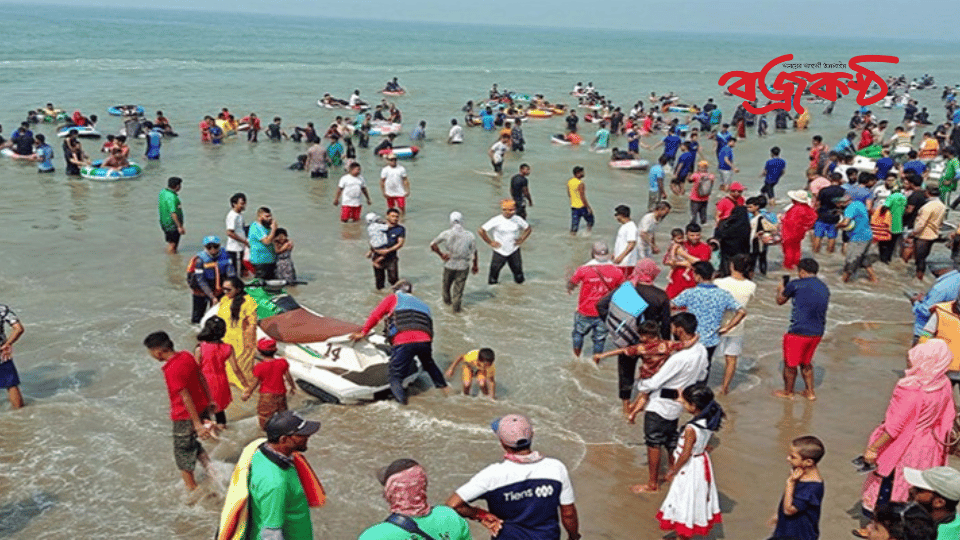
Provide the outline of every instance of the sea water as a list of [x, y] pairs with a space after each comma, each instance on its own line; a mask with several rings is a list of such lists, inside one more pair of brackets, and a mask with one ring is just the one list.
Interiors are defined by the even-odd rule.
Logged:
[[[341, 111], [318, 109], [315, 101], [326, 92], [345, 99], [356, 88], [368, 102], [395, 75], [409, 92], [394, 101], [405, 117], [399, 146], [416, 123], [426, 119], [428, 137], [417, 160], [405, 162], [412, 186], [405, 223], [409, 235], [400, 254], [400, 273], [433, 308], [437, 333], [434, 352], [442, 368], [473, 347], [492, 347], [497, 353], [499, 401], [443, 395], [421, 382], [408, 408], [387, 401], [360, 407], [328, 406], [303, 398], [294, 403], [324, 425], [307, 454], [328, 489], [329, 506], [313, 513], [317, 538], [351, 538], [387, 514], [372, 472], [397, 457], [414, 457], [427, 467], [435, 504], [501, 454], [488, 424], [503, 413], [520, 412], [534, 419], [537, 448], [564, 461], [574, 473], [584, 532], [599, 539], [657, 535], [652, 517], [658, 500], [635, 502], [625, 486], [645, 479], [642, 432], [620, 419], [614, 362], [573, 361], [569, 339], [576, 299], [565, 292], [566, 279], [588, 259], [591, 242], [615, 237], [614, 206], [627, 203], [638, 220], [646, 203], [646, 174], [610, 170], [607, 155], [549, 144], [549, 136], [564, 129], [560, 118], [524, 123], [527, 152], [507, 155], [504, 179], [490, 178], [486, 152], [496, 135], [468, 127], [462, 146], [445, 145], [447, 129], [466, 101], [483, 99], [492, 84], [571, 105], [574, 82], [591, 83], [626, 110], [652, 92], [674, 92], [689, 104], [715, 98], [729, 120], [738, 100], [724, 95], [716, 80], [729, 70], [757, 71], [774, 56], [792, 52], [798, 61], [844, 61], [857, 54], [894, 54], [899, 65], [871, 65], [882, 75], [935, 76], [940, 84], [960, 81], [956, 53], [915, 40], [831, 38], [828, 43], [804, 38], [403, 23], [215, 13], [0, 5], [0, 118], [7, 138], [29, 110], [47, 104], [100, 116], [99, 130], [114, 134], [122, 125], [105, 111], [111, 105], [133, 103], [164, 112], [182, 136], [163, 140], [161, 161], [145, 163], [142, 142], [133, 141], [132, 157], [146, 164], [142, 179], [100, 184], [64, 176], [59, 141], [55, 175], [38, 175], [32, 165], [0, 160], [0, 212], [3, 222], [0, 300], [19, 314], [27, 330], [15, 348], [28, 408], [0, 413], [0, 535], [15, 538], [210, 538], [220, 513], [216, 497], [243, 445], [259, 435], [253, 418], [233, 420], [221, 443], [206, 443], [215, 461], [215, 478], [203, 481], [209, 497], [190, 505], [173, 464], [167, 398], [159, 366], [140, 345], [146, 333], [166, 329], [181, 349], [196, 345], [184, 268], [205, 234], [223, 235], [229, 196], [240, 190], [248, 195], [247, 223], [266, 205], [297, 245], [292, 257], [305, 284], [292, 292], [300, 302], [324, 314], [361, 322], [382, 297], [373, 287], [365, 234], [358, 224], [341, 225], [332, 202], [339, 170], [323, 181], [286, 168], [306, 149], [305, 144], [231, 139], [221, 146], [202, 145], [196, 127], [203, 116], [227, 107], [239, 118], [255, 111], [265, 123], [280, 115], [287, 130], [312, 120], [321, 133]], [[911, 315], [900, 290], [922, 290], [903, 264], [879, 269], [882, 286], [838, 283], [839, 255], [820, 257], [833, 297], [818, 373], [821, 402], [789, 413], [767, 395], [779, 384], [780, 339], [790, 312], [773, 301], [780, 255], [771, 248], [771, 279], [762, 279], [748, 315], [744, 358], [726, 406], [731, 417], [715, 457], [729, 538], [760, 537], [785, 475], [782, 441], [815, 428], [832, 446], [855, 452], [880, 415], [910, 334]], [[480, 242], [481, 273], [468, 279], [463, 314], [454, 314], [439, 301], [441, 262], [427, 248], [454, 209], [463, 213], [468, 230], [499, 213], [499, 200], [509, 195], [508, 180], [522, 161], [531, 164], [532, 235], [522, 249], [527, 283], [514, 285], [506, 268], [497, 287], [485, 284], [490, 250]], [[747, 138], [736, 150], [740, 179], [755, 194], [770, 145], [780, 145], [789, 166], [779, 192], [802, 187], [809, 136], [821, 132], [830, 146], [843, 136], [855, 103], [846, 97], [828, 117], [814, 104], [811, 130]], [[169, 176], [181, 176], [186, 233], [177, 256], [164, 255], [155, 201]], [[598, 220], [592, 233], [571, 237], [565, 183], [574, 165], [586, 167], [587, 195]], [[362, 148], [358, 154], [377, 212], [386, 210], [378, 186], [380, 161]], [[686, 200], [676, 198], [674, 212], [660, 227], [659, 244], [666, 247], [668, 229], [687, 223]], [[942, 115], [938, 89], [913, 93], [938, 121]], [[848, 525], [843, 510], [826, 510], [827, 529], [839, 536]], [[834, 492], [843, 505], [856, 499], [856, 478]], [[757, 493], [754, 479], [771, 471], [768, 492]], [[824, 464], [846, 472], [842, 450]], [[606, 447], [619, 457], [611, 462], [589, 456]], [[627, 509], [610, 517], [595, 509], [609, 505]], [[33, 128], [53, 139], [56, 127], [46, 123]], [[84, 140], [84, 149], [96, 158], [100, 142]], [[897, 124], [900, 110], [879, 114]]]

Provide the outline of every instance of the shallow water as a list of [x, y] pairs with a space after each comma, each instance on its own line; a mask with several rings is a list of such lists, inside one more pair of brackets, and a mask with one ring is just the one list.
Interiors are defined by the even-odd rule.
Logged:
[[[599, 367], [571, 360], [569, 336], [576, 299], [565, 294], [564, 280], [587, 259], [591, 242], [615, 237], [612, 207], [625, 202], [638, 214], [646, 201], [646, 175], [608, 169], [603, 155], [548, 144], [549, 135], [562, 129], [561, 119], [531, 120], [525, 128], [528, 152], [507, 158], [507, 172], [530, 162], [533, 236], [524, 248], [526, 284], [485, 285], [489, 249], [481, 248], [481, 274], [468, 279], [464, 313], [456, 316], [439, 303], [440, 263], [427, 247], [453, 209], [463, 212], [471, 229], [497, 213], [506, 184], [485, 177], [490, 134], [468, 128], [464, 145], [449, 148], [442, 140], [464, 101], [482, 97], [491, 83], [563, 102], [574, 82], [591, 80], [624, 108], [648, 93], [674, 91], [695, 103], [714, 96], [729, 118], [736, 104], [715, 83], [730, 69], [757, 70], [772, 57], [772, 45], [811, 61], [865, 54], [898, 54], [902, 63], [886, 73], [933, 74], [942, 82], [960, 80], [956, 55], [931, 53], [927, 43], [860, 40], [813, 44], [808, 39], [649, 34], [335, 21], [172, 12], [112, 12], [57, 8], [59, 26], [20, 25], [33, 8], [1, 5], [0, 26], [6, 47], [0, 62], [0, 118], [9, 136], [27, 109], [46, 103], [99, 115], [104, 132], [120, 127], [104, 110], [121, 101], [163, 110], [183, 136], [163, 141], [162, 157], [137, 181], [107, 184], [35, 174], [31, 166], [1, 160], [4, 270], [0, 271], [1, 300], [20, 314], [27, 331], [15, 353], [29, 407], [0, 415], [0, 535], [15, 538], [209, 538], [220, 512], [216, 499], [187, 505], [172, 461], [166, 395], [158, 365], [140, 346], [144, 334], [165, 328], [182, 348], [195, 344], [183, 269], [204, 234], [221, 234], [229, 196], [239, 190], [249, 195], [248, 223], [257, 206], [268, 205], [295, 241], [297, 273], [311, 283], [293, 291], [298, 300], [322, 313], [360, 322], [381, 297], [373, 290], [363, 230], [337, 222], [333, 180], [317, 181], [286, 169], [305, 146], [231, 141], [219, 148], [200, 146], [194, 128], [200, 117], [226, 106], [239, 115], [282, 116], [287, 129], [311, 120], [325, 127], [338, 112], [315, 108], [323, 91], [344, 97], [356, 87], [371, 101], [387, 78], [397, 75], [410, 94], [395, 100], [405, 115], [405, 131], [425, 118], [429, 137], [418, 160], [406, 163], [413, 189], [407, 218], [408, 244], [401, 252], [401, 273], [435, 309], [436, 355], [442, 368], [470, 347], [491, 346], [497, 351], [500, 402], [421, 391], [405, 409], [388, 402], [359, 407], [323, 406], [306, 399], [297, 405], [324, 424], [307, 453], [331, 495], [329, 506], [313, 513], [318, 538], [351, 538], [386, 514], [372, 471], [397, 457], [412, 456], [425, 464], [431, 476], [431, 498], [438, 503], [476, 471], [500, 456], [488, 422], [515, 410], [534, 418], [539, 449], [564, 460], [574, 473], [584, 531], [593, 539], [654, 535], [657, 499], [638, 501], [624, 489], [645, 476], [641, 430], [620, 420], [613, 361]], [[784, 444], [799, 433], [818, 432], [829, 446], [824, 465], [830, 503], [824, 512], [824, 537], [841, 537], [852, 524], [845, 512], [857, 499], [858, 480], [847, 465], [880, 417], [909, 341], [911, 316], [900, 290], [922, 290], [902, 263], [878, 269], [883, 285], [839, 284], [840, 255], [822, 256], [823, 277], [833, 289], [828, 332], [817, 357], [818, 403], [776, 401], [767, 396], [779, 383], [779, 346], [790, 312], [773, 301], [780, 256], [774, 249], [770, 279], [760, 279], [757, 297], [748, 308], [746, 351], [731, 395], [723, 401], [730, 416], [715, 457], [728, 538], [761, 537], [785, 479]], [[754, 190], [770, 145], [781, 145], [789, 167], [779, 191], [800, 187], [808, 136], [820, 132], [831, 145], [843, 134], [854, 103], [846, 99], [826, 118], [815, 105], [811, 132], [777, 134], [761, 142], [751, 135], [737, 150], [741, 180]], [[187, 233], [178, 256], [166, 256], [156, 222], [156, 195], [170, 175], [183, 176]], [[574, 164], [586, 167], [588, 196], [598, 215], [593, 234], [570, 238], [564, 184]], [[203, 487], [215, 493], [243, 445], [258, 434], [250, 417], [234, 422], [220, 445], [208, 445], [219, 475]], [[658, 235], [687, 221], [686, 203], [680, 200]], [[365, 175], [374, 181], [381, 164], [366, 151], [359, 153]], [[915, 94], [939, 115], [939, 91]], [[384, 210], [378, 188], [373, 188], [374, 210]], [[83, 143], [94, 154], [99, 144]]]

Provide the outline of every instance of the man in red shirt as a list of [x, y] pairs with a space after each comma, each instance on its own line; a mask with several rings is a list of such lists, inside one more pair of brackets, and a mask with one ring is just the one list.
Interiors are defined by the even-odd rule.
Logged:
[[430, 309], [423, 301], [412, 295], [412, 284], [406, 280], [400, 280], [393, 287], [393, 293], [384, 298], [371, 313], [361, 330], [351, 334], [349, 339], [356, 341], [366, 336], [381, 319], [387, 317], [387, 333], [392, 345], [389, 367], [389, 379], [391, 391], [398, 402], [406, 405], [407, 397], [403, 382], [414, 370], [414, 357], [418, 358], [436, 387], [447, 393], [447, 384], [442, 372], [432, 358], [432, 345], [433, 327]]
[[733, 182], [729, 187], [728, 193], [717, 202], [716, 223], [717, 225], [731, 214], [733, 209], [737, 206], [742, 206], [746, 203], [742, 194], [744, 190], [744, 186], [738, 182]]
[[572, 336], [574, 358], [579, 359], [586, 334], [592, 332], [593, 354], [603, 353], [607, 330], [603, 320], [599, 316], [596, 306], [598, 300], [617, 288], [624, 280], [623, 270], [611, 263], [608, 245], [603, 241], [594, 242], [591, 252], [593, 259], [578, 268], [568, 282], [567, 291], [569, 295], [580, 285], [577, 310], [575, 314]]
[[212, 432], [205, 422], [215, 405], [206, 382], [193, 355], [185, 351], [175, 351], [173, 342], [166, 332], [160, 331], [148, 335], [143, 342], [152, 357], [161, 362], [170, 401], [170, 417], [173, 422], [174, 455], [176, 464], [188, 489], [192, 491], [197, 487], [193, 472], [198, 459], [204, 467], [209, 468], [210, 463], [209, 458], [198, 439], [205, 439], [211, 436]]
[[701, 261], [709, 261], [711, 256], [711, 249], [709, 245], [701, 241], [702, 230], [699, 224], [691, 223], [686, 226], [686, 240], [678, 250], [671, 250], [664, 262], [672, 267], [666, 291], [671, 300], [683, 291], [696, 285], [692, 269], [692, 264]]

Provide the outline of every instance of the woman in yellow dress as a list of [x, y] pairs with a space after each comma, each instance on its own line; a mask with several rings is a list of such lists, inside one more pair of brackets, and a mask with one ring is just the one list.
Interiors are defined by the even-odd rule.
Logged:
[[244, 382], [253, 380], [252, 371], [256, 346], [256, 330], [258, 322], [256, 301], [244, 292], [244, 284], [238, 277], [229, 277], [223, 285], [224, 296], [219, 305], [218, 314], [226, 323], [227, 329], [222, 341], [233, 346], [238, 366], [244, 377], [239, 377], [234, 371], [231, 365], [227, 365], [227, 374], [229, 382], [238, 388], [245, 389]]

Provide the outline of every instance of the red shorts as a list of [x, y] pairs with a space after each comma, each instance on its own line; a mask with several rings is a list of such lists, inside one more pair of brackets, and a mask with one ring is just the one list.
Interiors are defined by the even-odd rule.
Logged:
[[816, 349], [823, 336], [808, 336], [786, 333], [783, 337], [783, 356], [786, 367], [794, 368], [800, 365], [810, 365]]
[[397, 208], [405, 211], [405, 196], [392, 197], [388, 196], [387, 199], [387, 208]]
[[351, 221], [359, 221], [360, 219], [361, 206], [341, 206], [341, 211], [340, 218], [342, 222]]

